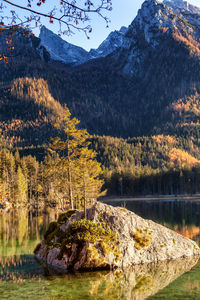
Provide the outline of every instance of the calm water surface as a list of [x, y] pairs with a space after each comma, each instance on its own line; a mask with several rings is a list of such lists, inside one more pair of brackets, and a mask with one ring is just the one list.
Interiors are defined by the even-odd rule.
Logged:
[[[57, 214], [53, 210], [45, 214], [30, 212], [26, 210], [18, 210], [18, 211], [0, 214], [0, 299], [80, 299], [107, 299], [105, 300], [117, 299], [200, 299], [200, 263], [193, 258], [186, 260], [180, 260], [168, 262], [163, 262], [156, 265], [150, 265], [136, 266], [124, 272], [118, 270], [114, 272], [101, 272], [81, 273], [61, 275], [43, 265], [39, 264], [34, 258], [32, 254], [35, 247], [40, 241], [49, 223], [57, 218]], [[146, 218], [152, 219], [200, 243], [200, 201], [164, 201], [142, 201], [138, 201], [127, 201], [125, 204], [127, 208]], [[123, 206], [125, 202], [115, 201], [108, 203], [118, 206]]]

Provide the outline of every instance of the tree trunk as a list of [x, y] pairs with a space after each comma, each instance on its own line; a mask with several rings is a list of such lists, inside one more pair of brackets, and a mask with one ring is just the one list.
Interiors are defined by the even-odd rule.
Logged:
[[68, 169], [69, 186], [69, 195], [71, 207], [71, 209], [74, 209], [73, 197], [72, 188], [71, 173], [70, 166]]
[[87, 214], [86, 201], [86, 193], [85, 180], [85, 176], [83, 177], [84, 185], [84, 216], [86, 220], [87, 218]]

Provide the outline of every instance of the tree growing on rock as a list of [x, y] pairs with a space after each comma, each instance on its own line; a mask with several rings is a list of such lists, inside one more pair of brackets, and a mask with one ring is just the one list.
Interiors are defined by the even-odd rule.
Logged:
[[96, 160], [96, 152], [89, 148], [91, 144], [89, 140], [90, 136], [86, 130], [78, 128], [79, 122], [76, 118], [72, 118], [69, 109], [65, 107], [64, 111], [54, 126], [64, 134], [64, 138], [59, 137], [53, 138], [49, 148], [51, 154], [51, 158], [49, 158], [47, 168], [47, 177], [51, 177], [51, 181], [54, 191], [62, 204], [62, 209], [64, 209], [64, 203], [67, 199], [72, 209], [81, 205], [84, 209], [86, 218], [86, 208], [88, 201], [99, 196], [103, 182], [99, 178], [101, 174], [101, 166]]

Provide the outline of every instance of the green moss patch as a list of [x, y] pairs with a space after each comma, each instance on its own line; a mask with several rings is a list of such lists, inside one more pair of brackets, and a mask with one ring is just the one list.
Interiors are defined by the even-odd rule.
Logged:
[[45, 233], [44, 236], [45, 241], [48, 237], [49, 235], [50, 234], [55, 231], [56, 228], [57, 230], [57, 222], [51, 222], [48, 227], [48, 228]]
[[76, 242], [81, 241], [85, 241], [93, 243], [98, 240], [111, 241], [116, 240], [117, 234], [109, 229], [105, 229], [101, 224], [102, 223], [95, 223], [89, 220], [83, 219], [82, 220], [76, 221], [74, 220], [71, 224], [69, 228], [67, 229], [66, 233], [68, 236], [68, 240], [71, 241]]
[[139, 250], [145, 247], [148, 247], [151, 243], [152, 237], [150, 232], [148, 232], [148, 227], [146, 230], [138, 229], [137, 229], [135, 233], [132, 234], [132, 236], [135, 242], [135, 245], [134, 245], [137, 250]]
[[136, 280], [137, 283], [136, 284], [134, 288], [133, 287], [133, 291], [137, 291], [136, 290], [140, 293], [143, 293], [148, 290], [152, 288], [154, 284], [154, 282], [151, 276], [139, 276]]
[[117, 233], [112, 231], [109, 229], [103, 227], [101, 223], [95, 223], [89, 220], [83, 219], [77, 221], [75, 220], [73, 221], [65, 232], [60, 231], [59, 234], [57, 232], [57, 239], [53, 246], [60, 246], [60, 252], [57, 258], [60, 259], [62, 258], [64, 253], [68, 253], [70, 256], [72, 244], [76, 243], [81, 249], [86, 243], [91, 243], [95, 245], [92, 249], [96, 247], [95, 256], [97, 256], [98, 250], [105, 256], [111, 252], [114, 254], [116, 262], [119, 259], [121, 254], [118, 249], [118, 245], [119, 243], [117, 237]]
[[58, 219], [58, 223], [63, 224], [61, 223], [65, 223], [73, 214], [76, 214], [74, 213], [78, 210], [68, 210], [68, 211], [59, 215]]
[[58, 223], [56, 222], [51, 222], [49, 225], [49, 226], [45, 234], [44, 233], [44, 238], [45, 242], [48, 246], [52, 246], [53, 244], [52, 245], [52, 241], [56, 236], [59, 237], [62, 233], [62, 232]]

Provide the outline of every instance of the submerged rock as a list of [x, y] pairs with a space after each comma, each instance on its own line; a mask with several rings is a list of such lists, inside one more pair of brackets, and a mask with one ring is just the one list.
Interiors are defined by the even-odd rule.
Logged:
[[72, 210], [60, 216], [57, 222], [52, 222], [49, 227], [41, 243], [35, 248], [35, 254], [38, 259], [45, 261], [49, 265], [67, 270], [90, 270], [122, 267], [126, 267], [132, 265], [148, 263], [198, 255], [200, 255], [200, 250], [195, 242], [167, 228], [152, 221], [143, 219], [134, 213], [122, 207], [114, 207], [98, 202], [94, 206], [87, 210], [87, 220], [84, 219], [83, 212]]

